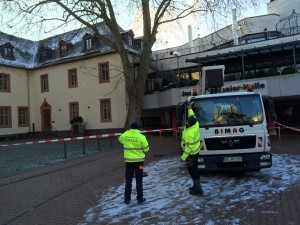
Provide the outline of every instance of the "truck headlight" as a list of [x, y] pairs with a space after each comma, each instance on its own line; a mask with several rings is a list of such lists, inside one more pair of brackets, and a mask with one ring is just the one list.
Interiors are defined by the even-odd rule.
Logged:
[[261, 155], [260, 158], [262, 160], [268, 160], [272, 157], [268, 154], [264, 155]]
[[204, 159], [200, 157], [198, 159], [199, 164], [200, 163], [204, 163]]

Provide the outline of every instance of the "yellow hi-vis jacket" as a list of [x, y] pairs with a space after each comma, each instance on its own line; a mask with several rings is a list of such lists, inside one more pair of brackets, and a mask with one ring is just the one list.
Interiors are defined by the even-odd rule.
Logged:
[[[192, 155], [199, 154], [200, 148], [200, 135], [199, 122], [197, 121], [193, 126], [189, 127], [185, 127], [182, 133], [181, 146], [183, 150], [183, 153], [181, 157], [181, 160], [185, 161], [189, 155]], [[193, 110], [191, 109], [192, 108], [188, 109], [188, 117], [193, 116], [194, 114]]]
[[136, 129], [130, 129], [125, 132], [118, 138], [120, 143], [123, 144], [124, 150], [124, 158], [125, 162], [141, 162], [145, 160], [145, 155], [144, 153], [149, 151], [149, 146], [148, 142], [146, 138], [143, 134], [141, 134], [140, 130]]

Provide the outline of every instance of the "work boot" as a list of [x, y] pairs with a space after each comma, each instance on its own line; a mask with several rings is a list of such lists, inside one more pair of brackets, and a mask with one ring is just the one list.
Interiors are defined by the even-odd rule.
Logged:
[[189, 187], [190, 192], [192, 189], [193, 191], [195, 187], [194, 183], [194, 179], [193, 181], [193, 185]]
[[195, 180], [191, 180], [193, 181], [193, 185], [190, 187], [189, 188], [190, 192], [191, 191], [195, 189]]
[[203, 193], [202, 186], [201, 188], [200, 180], [193, 180], [194, 184], [194, 189], [189, 191], [190, 194], [193, 195], [202, 195]]
[[144, 203], [145, 201], [146, 203], [146, 199], [144, 198], [142, 198], [138, 200], [138, 205], [140, 205]]

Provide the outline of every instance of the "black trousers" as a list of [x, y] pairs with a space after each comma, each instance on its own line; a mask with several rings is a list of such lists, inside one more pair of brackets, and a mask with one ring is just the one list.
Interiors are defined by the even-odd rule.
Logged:
[[200, 175], [198, 169], [198, 156], [200, 155], [196, 154], [194, 155], [189, 155], [187, 159], [187, 163], [188, 169], [190, 175], [193, 180], [198, 180], [200, 179]]
[[137, 199], [137, 200], [141, 200], [143, 197], [143, 162], [126, 162], [126, 166], [125, 179], [126, 177], [125, 191], [124, 198], [125, 196], [125, 201], [130, 201], [131, 199], [132, 186], [132, 182], [134, 174], [135, 174], [136, 181]]

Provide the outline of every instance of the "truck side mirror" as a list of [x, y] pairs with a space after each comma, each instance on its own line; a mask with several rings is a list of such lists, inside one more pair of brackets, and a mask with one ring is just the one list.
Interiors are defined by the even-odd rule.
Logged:
[[272, 112], [271, 117], [272, 121], [277, 122], [277, 114], [273, 113]]

